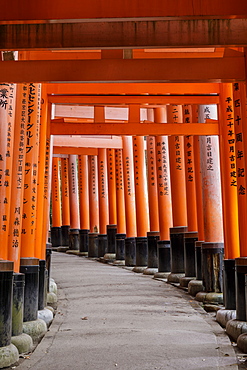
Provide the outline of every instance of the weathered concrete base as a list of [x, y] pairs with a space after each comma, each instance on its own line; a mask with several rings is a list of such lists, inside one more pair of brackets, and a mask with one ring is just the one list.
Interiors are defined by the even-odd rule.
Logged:
[[107, 262], [114, 262], [116, 259], [116, 254], [114, 253], [106, 253], [104, 256], [104, 260]]
[[54, 317], [54, 315], [55, 311], [53, 307], [49, 306], [46, 306], [45, 308], [51, 311]]
[[30, 335], [33, 340], [34, 344], [39, 342], [45, 334], [47, 331], [47, 327], [45, 321], [44, 321], [41, 319], [37, 319], [37, 320], [25, 322], [23, 324], [23, 332], [29, 335]]
[[8, 366], [12, 365], [19, 360], [19, 353], [17, 348], [12, 344], [9, 345], [4, 347], [0, 347], [0, 368], [8, 367]]
[[123, 268], [126, 270], [133, 271], [133, 266], [125, 266], [124, 264]]
[[242, 352], [247, 353], [247, 333], [244, 333], [240, 335], [237, 340], [237, 345]]
[[196, 300], [203, 303], [222, 304], [223, 304], [223, 293], [217, 293], [213, 292], [209, 293], [205, 292], [200, 292], [196, 294]]
[[49, 292], [57, 294], [57, 285], [54, 280], [55, 279], [50, 278], [49, 288]]
[[136, 267], [132, 268], [132, 271], [136, 273], [143, 273], [144, 271], [147, 267], [148, 266], [134, 266]]
[[227, 322], [226, 327], [226, 332], [231, 339], [236, 342], [239, 336], [244, 333], [247, 333], [247, 322], [243, 321], [235, 320], [231, 320]]
[[19, 354], [27, 353], [32, 351], [33, 347], [33, 342], [32, 338], [28, 334], [24, 333], [21, 334], [16, 336], [12, 336], [11, 338], [11, 342], [18, 350]]
[[228, 321], [235, 319], [236, 319], [236, 310], [220, 309], [219, 311], [218, 309], [216, 316], [216, 320], [221, 326], [225, 328]]
[[46, 323], [47, 327], [47, 329], [50, 325], [53, 319], [53, 315], [52, 311], [46, 308], [42, 309], [44, 310], [39, 310], [38, 313], [38, 319], [42, 319]]
[[68, 249], [66, 252], [68, 254], [79, 255], [80, 251], [79, 253], [79, 250]]
[[157, 272], [156, 274], [155, 272], [154, 279], [167, 279], [170, 274], [170, 272]]
[[84, 257], [88, 257], [88, 252], [80, 252], [79, 250], [78, 256]]
[[178, 283], [180, 282], [180, 278], [184, 277], [186, 275], [183, 273], [171, 273], [169, 274], [167, 279], [168, 283]]
[[57, 247], [57, 252], [61, 252], [66, 253], [66, 252], [69, 248], [69, 246], [59, 246], [61, 247]]
[[144, 275], [156, 275], [154, 274], [158, 272], [158, 268], [146, 268], [143, 272]]
[[55, 309], [56, 309], [57, 303], [57, 295], [55, 293], [51, 292], [50, 291], [47, 295], [47, 304]]
[[183, 277], [179, 279], [180, 285], [182, 288], [187, 288], [189, 283], [191, 280], [195, 280], [197, 278], [193, 277], [185, 277], [187, 276]]
[[125, 266], [125, 260], [115, 260], [113, 263], [113, 265], [120, 266]]
[[205, 290], [205, 286], [204, 288], [202, 280], [191, 280], [188, 285], [188, 293], [193, 296], [196, 296], [197, 293], [202, 292]]

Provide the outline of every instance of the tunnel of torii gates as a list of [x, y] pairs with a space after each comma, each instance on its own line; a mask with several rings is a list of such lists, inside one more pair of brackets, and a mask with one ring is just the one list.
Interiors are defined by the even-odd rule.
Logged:
[[[193, 278], [202, 282], [206, 292], [223, 293], [225, 309], [236, 309], [236, 319], [246, 321], [245, 298], [245, 275], [247, 271], [247, 210], [246, 187], [247, 146], [246, 105], [246, 57], [247, 1], [221, 3], [209, 0], [205, 2], [177, 1], [172, 2], [153, 0], [152, 7], [144, 0], [140, 9], [137, 0], [127, 1], [120, 7], [112, 0], [95, 7], [95, 1], [63, 2], [63, 6], [53, 6], [45, 0], [32, 6], [24, 0], [22, 10], [15, 6], [10, 0], [1, 6], [0, 41], [0, 199], [0, 316], [4, 329], [0, 336], [0, 348], [10, 344], [11, 328], [11, 294], [13, 277], [16, 285], [23, 284], [22, 272], [25, 277], [24, 323], [37, 319], [37, 310], [44, 308], [45, 262], [49, 266], [51, 249], [74, 251], [83, 256], [100, 258], [133, 267], [139, 272], [145, 269], [167, 275], [169, 281], [186, 285]], [[38, 275], [43, 283], [43, 288], [29, 282], [28, 276]], [[17, 337], [23, 330], [20, 324], [18, 329], [12, 326], [12, 334]]]

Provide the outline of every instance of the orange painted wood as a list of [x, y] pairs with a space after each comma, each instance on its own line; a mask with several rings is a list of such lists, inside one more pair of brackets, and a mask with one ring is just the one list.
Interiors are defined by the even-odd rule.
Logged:
[[61, 158], [61, 183], [62, 203], [62, 225], [65, 226], [69, 226], [70, 224], [70, 209], [69, 188], [69, 173], [68, 175], [69, 167], [68, 158]]
[[[156, 165], [157, 175], [158, 197], [159, 224], [160, 234], [160, 240], [170, 240], [170, 228], [173, 224], [172, 215], [171, 190], [170, 181], [170, 165], [169, 160], [168, 137], [166, 136], [155, 136], [156, 155], [156, 159], [157, 167]], [[167, 117], [166, 116], [166, 108], [158, 108], [154, 110], [154, 119], [158, 122], [165, 122]]]
[[70, 206], [70, 228], [73, 229], [80, 229], [79, 207], [78, 186], [78, 177], [77, 160], [77, 156], [75, 155], [70, 155], [69, 158], [69, 184]]
[[244, 83], [237, 83], [233, 85], [233, 98], [234, 116], [235, 138], [236, 160], [237, 187], [238, 203], [238, 210], [240, 245], [240, 256], [243, 257], [247, 256], [247, 214], [246, 173], [247, 157], [246, 159], [247, 147], [247, 143], [246, 139], [247, 135], [246, 126], [246, 87]]
[[[188, 231], [189, 232], [198, 230], [197, 219], [197, 214], [196, 191], [196, 181], [195, 174], [194, 151], [194, 143], [193, 136], [187, 134], [184, 138], [184, 149], [185, 171], [186, 195], [187, 209]], [[184, 105], [183, 108], [183, 119], [185, 123], [189, 123], [193, 121], [192, 109], [192, 105]]]
[[35, 257], [35, 237], [36, 223], [37, 201], [37, 192], [38, 170], [39, 141], [40, 135], [40, 115], [41, 93], [41, 84], [31, 84], [28, 85], [27, 97], [28, 95], [28, 110], [27, 129], [26, 133], [27, 137], [26, 147], [25, 170], [23, 205], [21, 244], [21, 257]]
[[61, 196], [60, 169], [60, 158], [55, 157], [57, 158], [53, 158], [52, 182], [52, 227], [61, 227], [62, 222], [61, 215]]
[[55, 146], [54, 148], [53, 146], [53, 154], [68, 154], [81, 155], [98, 155], [98, 149], [94, 148], [84, 148], [66, 147], [59, 147]]
[[[182, 226], [187, 226], [187, 215], [186, 198], [185, 175], [184, 150], [184, 143], [183, 136], [170, 136], [168, 140], [169, 144], [170, 173], [171, 179], [172, 208], [173, 214], [173, 227]], [[171, 105], [167, 107], [167, 120], [175, 123], [182, 120], [182, 105]]]
[[78, 158], [79, 190], [80, 212], [80, 229], [85, 229], [89, 230], [90, 228], [89, 211], [89, 200], [88, 179], [88, 156], [86, 155], [79, 155]]
[[115, 153], [115, 149], [107, 149], [107, 166], [108, 184], [108, 188], [109, 208], [109, 224], [111, 225], [115, 225], [117, 224], [117, 220], [116, 199], [116, 168]]
[[135, 196], [134, 173], [133, 150], [132, 136], [123, 136], [123, 160], [124, 182], [125, 205], [126, 219], [126, 237], [137, 237], [136, 224], [136, 217]]
[[98, 156], [98, 186], [99, 208], [99, 233], [102, 234], [106, 234], [106, 227], [109, 223], [109, 218], [108, 197], [108, 191], [107, 170], [107, 156], [106, 149], [99, 149]]
[[155, 143], [155, 137], [151, 136], [147, 136], [147, 159], [148, 165], [147, 163], [148, 169], [148, 197], [149, 211], [149, 215], [150, 231], [159, 231], [159, 224], [158, 205], [158, 201], [157, 178], [156, 160]]
[[221, 88], [219, 113], [220, 131], [221, 133], [220, 138], [221, 179], [222, 189], [223, 211], [224, 241], [225, 259], [234, 259], [240, 256], [239, 237], [238, 208], [237, 183], [237, 171], [236, 158], [237, 154], [235, 146], [236, 138], [235, 138], [234, 115], [234, 108], [232, 84], [222, 84]]
[[16, 115], [15, 113], [14, 141], [13, 145], [15, 149], [13, 152], [12, 179], [9, 225], [8, 250], [8, 255], [6, 259], [14, 262], [14, 271], [19, 272], [20, 261], [21, 239], [22, 219], [23, 197], [24, 188], [23, 184], [25, 160], [26, 135], [27, 115], [27, 84], [17, 85], [16, 98]]
[[[219, 243], [223, 242], [223, 233], [222, 210], [222, 199], [221, 194], [220, 173], [219, 146], [218, 137], [210, 136], [202, 137], [201, 135], [200, 140], [201, 168], [203, 201], [204, 229], [205, 242], [215, 243]], [[198, 118], [199, 122], [203, 122], [207, 118], [216, 118], [216, 106], [205, 106], [198, 106]]]
[[14, 123], [15, 101], [15, 85], [11, 84], [0, 84], [1, 101], [0, 110], [0, 246], [1, 244], [0, 253], [0, 258], [7, 259], [8, 255], [8, 238], [10, 210], [11, 184], [12, 164], [14, 132]]
[[96, 156], [89, 156], [89, 197], [90, 219], [90, 232], [99, 232], [99, 209], [98, 190], [98, 175], [97, 166], [98, 160]]
[[54, 139], [54, 146], [65, 147], [75, 147], [82, 148], [80, 147], [91, 148], [109, 148], [109, 147], [113, 148], [118, 149], [122, 148], [122, 137], [112, 136], [109, 135], [105, 137], [93, 137], [80, 136], [76, 137], [60, 135], [61, 136], [55, 136]]
[[121, 233], [125, 234], [126, 232], [126, 228], [125, 207], [124, 186], [123, 161], [123, 153], [122, 149], [116, 149], [115, 152], [116, 175], [116, 195], [117, 217], [117, 233]]

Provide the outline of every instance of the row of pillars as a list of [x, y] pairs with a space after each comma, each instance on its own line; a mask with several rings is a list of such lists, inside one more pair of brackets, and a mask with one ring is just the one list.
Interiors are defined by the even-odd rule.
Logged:
[[[246, 100], [244, 83], [234, 84], [222, 84], [219, 107], [210, 105], [192, 106], [169, 105], [161, 108], [148, 109], [148, 120], [160, 123], [170, 122], [177, 123], [183, 122], [188, 124], [192, 122], [205, 123], [211, 119], [219, 119], [220, 136], [177, 136], [135, 137], [123, 136], [123, 149], [99, 149], [99, 156], [70, 156], [66, 159], [53, 158], [53, 217], [56, 221], [54, 232], [59, 233], [60, 228], [71, 227], [69, 247], [89, 256], [101, 258], [108, 254], [116, 254], [115, 259], [125, 261], [126, 266], [157, 268], [161, 272], [171, 272], [170, 281], [175, 274], [202, 279], [207, 292], [223, 292], [223, 259], [225, 266], [225, 304], [230, 306], [235, 299], [235, 285], [229, 290], [229, 281], [235, 280], [234, 269], [227, 267], [237, 263], [246, 264], [246, 186], [245, 179], [246, 157]], [[140, 109], [131, 109], [130, 122], [139, 122]], [[59, 175], [59, 167], [61, 167], [62, 179], [61, 183], [62, 196], [58, 193], [60, 188]], [[65, 203], [65, 193], [70, 203], [70, 208]], [[68, 181], [64, 178], [65, 168], [68, 172]], [[65, 219], [70, 220], [70, 224], [64, 224]], [[64, 239], [56, 244], [64, 245]]]

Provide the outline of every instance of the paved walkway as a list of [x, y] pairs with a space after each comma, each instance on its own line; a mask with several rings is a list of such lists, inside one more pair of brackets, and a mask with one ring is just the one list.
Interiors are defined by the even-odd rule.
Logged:
[[31, 357], [23, 362], [17, 369], [48, 370], [109, 370], [113, 369], [126, 370], [151, 370], [155, 369], [186, 370], [237, 369], [235, 354], [228, 338], [220, 326], [184, 292], [163, 282], [155, 280], [148, 276], [140, 275], [119, 267], [115, 267], [77, 256], [58, 253], [52, 253], [52, 276], [57, 283], [59, 290], [59, 298], [58, 311], [50, 329]]

